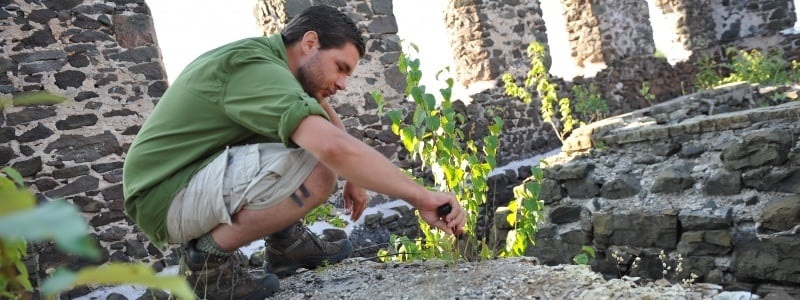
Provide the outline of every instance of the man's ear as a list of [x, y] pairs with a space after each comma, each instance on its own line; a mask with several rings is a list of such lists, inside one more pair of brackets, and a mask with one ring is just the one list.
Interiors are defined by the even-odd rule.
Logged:
[[304, 54], [310, 54], [317, 50], [319, 46], [318, 34], [314, 31], [307, 31], [303, 36], [301, 42], [301, 46]]

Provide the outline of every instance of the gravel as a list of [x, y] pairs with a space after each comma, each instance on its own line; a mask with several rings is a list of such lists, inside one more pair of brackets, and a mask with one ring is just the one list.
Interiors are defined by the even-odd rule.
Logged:
[[[347, 259], [341, 263], [315, 270], [307, 270], [281, 280], [282, 291], [275, 295], [274, 299], [490, 299], [739, 299], [740, 295], [721, 291], [721, 287], [709, 284], [695, 284], [686, 286], [664, 283], [639, 283], [637, 278], [630, 278], [605, 280], [601, 275], [590, 270], [588, 266], [574, 265], [542, 266], [532, 257], [518, 257], [470, 262], [449, 263], [437, 260], [400, 263], [379, 263], [360, 258]], [[747, 297], [759, 298], [748, 293]]]

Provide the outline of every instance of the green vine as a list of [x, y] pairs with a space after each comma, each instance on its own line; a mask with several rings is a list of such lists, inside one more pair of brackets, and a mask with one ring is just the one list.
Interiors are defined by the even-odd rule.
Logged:
[[[406, 75], [407, 87], [404, 94], [414, 100], [415, 105], [410, 124], [403, 124], [404, 116], [402, 110], [394, 110], [387, 113], [392, 122], [392, 131], [399, 136], [405, 149], [412, 155], [412, 159], [417, 159], [432, 173], [436, 189], [442, 191], [453, 192], [467, 212], [466, 231], [458, 241], [438, 230], [432, 228], [420, 219], [419, 225], [424, 238], [413, 240], [403, 237], [392, 236], [391, 242], [397, 249], [382, 250], [378, 255], [390, 260], [406, 260], [424, 258], [438, 258], [448, 260], [460, 259], [476, 260], [512, 252], [492, 249], [486, 244], [486, 237], [479, 239], [476, 230], [481, 207], [485, 205], [489, 188], [487, 181], [489, 174], [496, 166], [496, 156], [503, 124], [503, 119], [496, 115], [488, 126], [488, 134], [479, 142], [466, 139], [460, 125], [464, 124], [467, 118], [453, 108], [451, 100], [453, 81], [452, 77], [444, 79], [447, 87], [439, 90], [441, 97], [439, 102], [433, 94], [426, 93], [425, 86], [420, 84], [422, 76], [419, 59], [411, 58], [404, 52], [400, 57], [398, 63], [401, 73]], [[536, 189], [531, 182], [521, 190], [528, 191]], [[379, 107], [383, 107], [382, 97], [377, 97], [373, 94]], [[527, 225], [521, 234], [529, 234], [531, 227]], [[529, 196], [539, 194], [527, 192], [519, 196]], [[444, 73], [440, 71], [437, 75], [437, 80]], [[524, 220], [520, 221], [514, 224], [525, 224]], [[413, 50], [418, 51], [415, 45], [411, 44]], [[524, 236], [533, 240], [533, 236]]]
[[525, 89], [534, 86], [541, 100], [540, 107], [540, 111], [543, 121], [551, 125], [560, 141], [563, 141], [575, 127], [579, 126], [579, 120], [573, 116], [569, 98], [558, 98], [557, 91], [559, 85], [549, 82], [549, 74], [544, 61], [546, 53], [544, 45], [537, 42], [531, 42], [526, 50], [531, 60], [531, 68], [527, 73], [523, 87], [518, 86], [510, 73], [506, 73], [502, 77], [505, 89], [507, 95], [521, 99], [525, 103], [530, 103], [532, 99], [532, 95]]

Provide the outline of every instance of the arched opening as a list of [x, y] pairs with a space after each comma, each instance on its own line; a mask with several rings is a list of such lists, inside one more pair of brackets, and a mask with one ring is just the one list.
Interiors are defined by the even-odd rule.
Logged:
[[692, 51], [685, 49], [679, 38], [677, 31], [677, 25], [682, 15], [676, 14], [664, 14], [662, 9], [656, 6], [655, 0], [648, 0], [649, 13], [651, 26], [653, 31], [653, 37], [656, 48], [656, 55], [663, 55], [672, 66], [679, 62], [687, 60], [691, 56]]

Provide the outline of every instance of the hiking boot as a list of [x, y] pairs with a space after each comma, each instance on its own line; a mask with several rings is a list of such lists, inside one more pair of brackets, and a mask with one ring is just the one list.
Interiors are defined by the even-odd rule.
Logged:
[[179, 274], [186, 276], [187, 280], [194, 290], [199, 299], [215, 300], [220, 299], [263, 299], [272, 295], [279, 290], [279, 282], [277, 276], [261, 271], [252, 272], [248, 270], [248, 260], [239, 250], [229, 256], [216, 255], [200, 251], [195, 248], [196, 241], [192, 240], [182, 248]]
[[273, 273], [281, 277], [283, 277], [294, 274], [298, 268], [313, 269], [320, 266], [334, 264], [339, 262], [348, 257], [352, 251], [352, 245], [348, 239], [341, 239], [337, 241], [323, 241], [300, 222], [296, 222], [280, 232], [275, 233], [265, 238], [266, 244], [265, 254], [267, 263], [265, 267], [267, 272]]

